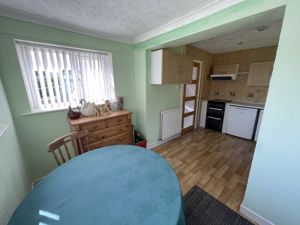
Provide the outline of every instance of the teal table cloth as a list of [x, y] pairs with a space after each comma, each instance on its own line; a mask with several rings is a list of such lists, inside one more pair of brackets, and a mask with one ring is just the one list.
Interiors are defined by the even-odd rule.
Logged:
[[9, 225], [54, 225], [58, 224], [65, 225], [184, 225], [184, 218], [182, 208], [182, 200], [181, 189], [177, 178], [174, 172], [167, 162], [158, 154], [150, 150], [134, 146], [124, 145], [116, 145], [91, 151], [74, 158], [56, 169], [43, 178], [25, 198], [17, 208], [9, 221]]

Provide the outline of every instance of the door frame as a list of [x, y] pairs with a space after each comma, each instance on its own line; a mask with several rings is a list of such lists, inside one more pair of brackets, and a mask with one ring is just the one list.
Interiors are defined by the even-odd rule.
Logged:
[[[183, 134], [188, 132], [191, 131], [198, 126], [199, 109], [199, 105], [200, 89], [202, 89], [202, 86], [199, 86], [203, 83], [201, 82], [202, 76], [202, 72], [203, 62], [198, 60], [193, 60], [193, 68], [195, 63], [199, 64], [199, 69], [196, 82], [194, 83], [193, 82], [190, 84], [195, 84], [197, 85], [196, 88], [195, 98], [193, 97], [188, 97], [188, 99], [187, 100], [185, 96], [186, 90], [186, 85], [190, 85], [189, 84], [185, 84], [183, 85], [182, 100], [182, 109], [183, 107], [182, 114], [182, 131], [181, 133]], [[185, 102], [191, 100], [195, 100], [195, 102], [194, 111], [185, 115], [184, 109], [185, 111]], [[189, 116], [189, 114], [192, 115], [194, 114], [193, 122], [193, 126], [186, 128], [184, 128], [184, 118], [187, 116]]]
[[202, 94], [201, 96], [201, 92], [202, 93], [203, 82], [202, 78], [203, 80], [203, 61], [197, 60], [192, 61], [200, 64], [199, 78], [198, 83], [198, 89], [196, 105], [195, 119], [194, 128], [195, 128], [199, 127], [200, 123], [201, 104], [200, 103]]

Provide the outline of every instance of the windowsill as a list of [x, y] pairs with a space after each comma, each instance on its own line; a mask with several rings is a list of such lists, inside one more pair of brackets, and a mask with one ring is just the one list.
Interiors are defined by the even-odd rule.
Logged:
[[50, 110], [40, 111], [27, 113], [23, 113], [22, 116], [29, 116], [38, 114], [42, 114], [55, 112], [64, 111], [68, 110], [68, 108], [62, 108], [60, 109]]
[[1, 124], [0, 129], [0, 137], [5, 133], [9, 126], [9, 124], [4, 125], [2, 126]]

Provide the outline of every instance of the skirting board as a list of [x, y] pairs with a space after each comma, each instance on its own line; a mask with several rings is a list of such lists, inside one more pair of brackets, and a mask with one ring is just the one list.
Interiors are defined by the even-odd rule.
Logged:
[[176, 135], [167, 139], [163, 141], [159, 141], [155, 143], [147, 144], [147, 148], [150, 149], [157, 147], [167, 142], [176, 138], [180, 136], [182, 134], [177, 134], [179, 135]]
[[240, 207], [240, 213], [247, 218], [256, 223], [259, 225], [275, 225], [274, 223], [268, 220], [255, 212], [243, 205], [243, 202]]

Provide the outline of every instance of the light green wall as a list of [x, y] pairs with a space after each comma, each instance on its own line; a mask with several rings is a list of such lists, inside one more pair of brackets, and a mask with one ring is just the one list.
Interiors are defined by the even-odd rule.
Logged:
[[300, 52], [300, 40], [299, 22], [300, 0], [289, 0], [287, 6], [282, 29], [269, 90], [260, 131], [251, 170], [244, 201], [244, 205], [254, 211], [276, 224], [281, 225], [296, 225], [300, 224], [300, 147], [299, 143], [300, 133], [300, 72], [299, 68]]
[[181, 106], [181, 99], [182, 85], [150, 85], [150, 75], [147, 78], [147, 93], [146, 122], [147, 126], [146, 135], [148, 142], [150, 146], [156, 144], [160, 137], [160, 112], [163, 110], [174, 108]]
[[[211, 37], [212, 34], [216, 35], [233, 30], [248, 23], [255, 21], [255, 17], [260, 13], [277, 8], [285, 4], [287, 0], [275, 0], [271, 1], [267, 0], [247, 0], [243, 2], [213, 15], [209, 16], [194, 22], [141, 43], [135, 45], [134, 53], [139, 55], [138, 59], [135, 59], [135, 71], [136, 83], [135, 87], [145, 86], [144, 82], [146, 79], [146, 95], [144, 99], [140, 99], [139, 103], [146, 102], [144, 119], [145, 125], [140, 128], [147, 138], [150, 146], [158, 142], [160, 134], [160, 111], [171, 108], [177, 107], [181, 105], [181, 97], [182, 87], [175, 85], [165, 85], [159, 86], [150, 84], [150, 74], [151, 72], [149, 56], [150, 50], [161, 47], [173, 46], [175, 43], [183, 45], [195, 41]], [[135, 94], [139, 94], [138, 89]], [[145, 67], [145, 62], [147, 63]]]
[[[149, 146], [156, 144], [160, 137], [160, 111], [167, 109], [176, 108], [182, 106], [182, 99], [183, 85], [150, 85], [151, 75], [151, 70], [150, 51], [146, 51], [147, 66], [146, 67], [147, 75], [147, 79], [146, 86], [147, 84], [146, 113], [146, 119], [147, 127], [146, 132]], [[184, 54], [185, 49], [182, 45], [178, 47], [173, 47], [167, 49], [170, 51], [179, 54]]]
[[141, 51], [137, 50], [135, 51], [134, 52], [134, 68], [135, 80], [134, 78], [135, 83], [134, 87], [136, 99], [135, 103], [137, 107], [136, 108], [136, 128], [142, 131], [143, 135], [145, 135], [146, 127], [146, 77], [142, 76], [144, 71], [146, 70], [146, 52], [142, 50]]
[[[5, 133], [0, 137], [0, 224], [7, 224], [8, 220], [13, 212], [14, 210], [27, 192], [29, 188], [29, 179], [26, 166], [25, 168], [23, 157], [23, 153], [18, 142], [17, 136], [11, 114], [2, 83], [1, 76], [0, 79], [0, 124], [9, 124], [9, 126]], [[0, 66], [4, 65], [0, 61]]]
[[134, 111], [136, 107], [134, 91], [133, 60], [133, 46], [118, 43], [111, 41], [90, 37], [39, 25], [6, 18], [0, 16], [0, 58], [1, 66], [0, 71], [3, 76], [3, 82], [7, 91], [7, 95], [11, 109], [13, 115], [21, 146], [24, 151], [25, 161], [29, 166], [31, 178], [35, 178], [46, 174], [55, 167], [55, 161], [47, 151], [47, 146], [50, 141], [70, 131], [66, 119], [66, 111], [53, 112], [40, 114], [28, 115], [23, 115], [30, 112], [30, 110], [21, 73], [13, 40], [16, 38], [21, 39], [51, 43], [107, 51], [112, 52], [116, 92], [117, 95], [124, 96], [125, 108]]

